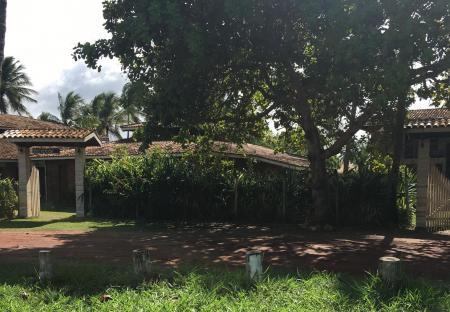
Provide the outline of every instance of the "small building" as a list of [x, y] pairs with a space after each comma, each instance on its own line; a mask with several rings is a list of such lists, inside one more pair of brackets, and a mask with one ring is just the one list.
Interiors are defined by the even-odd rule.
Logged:
[[[0, 177], [11, 177], [19, 182], [19, 214], [24, 217], [32, 216], [38, 213], [41, 205], [45, 208], [51, 210], [56, 209], [60, 210], [77, 211], [77, 216], [84, 216], [84, 170], [85, 162], [91, 159], [110, 159], [115, 150], [124, 149], [131, 155], [139, 155], [141, 143], [126, 141], [102, 142], [95, 133], [89, 130], [72, 128], [58, 123], [40, 121], [27, 117], [11, 115], [0, 115]], [[276, 153], [273, 149], [251, 144], [238, 145], [233, 143], [223, 142], [214, 142], [212, 149], [213, 153], [235, 159], [251, 158], [269, 170], [284, 168], [296, 170], [307, 168], [309, 164], [307, 159], [282, 153]], [[149, 150], [160, 149], [173, 154], [181, 154], [188, 148], [171, 141], [158, 141], [149, 146]], [[127, 131], [134, 131], [143, 125], [137, 124]]]
[[403, 163], [416, 171], [417, 175], [417, 194], [416, 223], [417, 227], [426, 228], [433, 230], [450, 229], [450, 118], [450, 109], [437, 108], [435, 109], [429, 109], [411, 110], [408, 114], [407, 121], [405, 125], [404, 154]]

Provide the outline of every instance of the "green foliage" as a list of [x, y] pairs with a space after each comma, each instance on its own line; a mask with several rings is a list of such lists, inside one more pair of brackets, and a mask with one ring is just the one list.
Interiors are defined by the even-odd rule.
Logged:
[[14, 216], [14, 211], [17, 210], [18, 203], [18, 199], [14, 185], [14, 180], [7, 178], [5, 179], [0, 179], [0, 219], [5, 218], [12, 219]]
[[43, 112], [38, 116], [37, 120], [38, 119], [42, 121], [50, 122], [61, 123], [61, 120], [56, 116], [48, 112]]
[[121, 138], [119, 126], [124, 123], [126, 119], [125, 112], [121, 109], [120, 104], [120, 98], [116, 94], [111, 92], [103, 93], [96, 96], [92, 101], [89, 107], [91, 116], [97, 120], [97, 125], [96, 129], [97, 133], [107, 136], [107, 135], [112, 134], [117, 137]]
[[32, 84], [29, 77], [24, 71], [25, 67], [19, 63], [20, 62], [13, 57], [6, 57], [1, 65], [2, 67], [0, 86], [0, 113], [16, 112], [19, 114], [29, 114], [24, 104], [26, 102], [36, 103], [35, 97], [37, 92], [30, 88]]
[[73, 126], [77, 125], [77, 120], [80, 115], [80, 109], [84, 102], [81, 96], [73, 91], [64, 96], [58, 93], [58, 101], [59, 105], [58, 108], [61, 117], [61, 121], [66, 125]]
[[[398, 287], [391, 287], [382, 283], [379, 277], [371, 275], [355, 278], [344, 275], [323, 272], [305, 273], [286, 273], [273, 270], [268, 271], [264, 279], [251, 288], [245, 281], [243, 269], [194, 269], [182, 268], [175, 272], [171, 270], [157, 270], [159, 278], [147, 281], [138, 280], [129, 266], [119, 266], [76, 264], [55, 265], [55, 281], [48, 283], [39, 282], [32, 265], [3, 265], [0, 269], [0, 310], [5, 311], [212, 311], [258, 311], [359, 311], [364, 312], [387, 311], [448, 311], [450, 307], [450, 284], [422, 279], [407, 279]], [[111, 295], [112, 300], [102, 301], [101, 297], [105, 294]]]
[[337, 175], [332, 178], [333, 191], [330, 198], [336, 210], [336, 220], [338, 225], [345, 226], [365, 225], [380, 226], [385, 226], [391, 222], [390, 218], [388, 202], [389, 202], [388, 192], [389, 188], [389, 176], [385, 173], [375, 172], [363, 167], [358, 170], [354, 170], [342, 175]]
[[405, 166], [400, 167], [400, 182], [398, 186], [397, 206], [399, 210], [399, 217], [401, 225], [407, 228], [415, 228], [415, 216], [417, 200], [417, 193], [416, 186], [417, 178], [416, 173], [412, 170]]
[[283, 202], [282, 196], [283, 179], [286, 179], [286, 211], [293, 217], [300, 218], [308, 199], [305, 183], [306, 174], [297, 172], [281, 173], [260, 171], [259, 165], [248, 161], [230, 161], [200, 153], [175, 156], [156, 151], [142, 156], [130, 156], [125, 153], [116, 154], [111, 161], [95, 160], [88, 164], [86, 172], [87, 184], [93, 197], [92, 212], [94, 216], [108, 216], [126, 218], [136, 217], [151, 220], [225, 220], [233, 218], [235, 195], [234, 191], [236, 180], [238, 184], [238, 218], [244, 220], [274, 220]]

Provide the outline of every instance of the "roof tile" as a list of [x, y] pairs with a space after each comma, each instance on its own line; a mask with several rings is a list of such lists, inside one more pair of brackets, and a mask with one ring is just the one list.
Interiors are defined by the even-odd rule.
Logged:
[[408, 129], [429, 128], [435, 128], [450, 127], [450, 110], [445, 108], [434, 108], [432, 109], [426, 109], [412, 110], [408, 112], [407, 121], [404, 127]]
[[6, 130], [2, 135], [1, 133], [0, 138], [12, 139], [17, 138], [38, 139], [83, 139], [92, 132], [92, 130], [86, 129], [18, 129], [14, 130]]

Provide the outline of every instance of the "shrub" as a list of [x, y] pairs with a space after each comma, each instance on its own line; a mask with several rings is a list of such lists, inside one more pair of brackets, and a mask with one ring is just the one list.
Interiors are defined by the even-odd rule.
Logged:
[[18, 198], [15, 190], [14, 183], [12, 179], [7, 178], [5, 179], [0, 179], [0, 218], [5, 218], [12, 219], [14, 216], [14, 210], [16, 210], [18, 205]]
[[[237, 211], [239, 220], [266, 221], [273, 221], [283, 206], [283, 180], [285, 180], [285, 194], [284, 201], [288, 218], [301, 217], [303, 208], [307, 203], [308, 196], [303, 196], [306, 177], [306, 173], [280, 170], [268, 171], [254, 162], [240, 160], [232, 161], [213, 156], [201, 154], [186, 154], [181, 157], [167, 154], [160, 151], [155, 151], [146, 155], [132, 156], [122, 153], [113, 156], [112, 161], [94, 160], [88, 164], [86, 172], [87, 185], [91, 195], [88, 206], [91, 214], [97, 216], [123, 218], [142, 218], [148, 220], [193, 220], [216, 221], [235, 219], [234, 213], [235, 201], [237, 199]], [[234, 195], [237, 188], [237, 198]]]

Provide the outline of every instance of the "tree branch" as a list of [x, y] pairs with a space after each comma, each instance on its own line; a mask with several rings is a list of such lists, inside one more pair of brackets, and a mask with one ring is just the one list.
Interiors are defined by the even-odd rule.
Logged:
[[347, 130], [343, 132], [337, 140], [328, 148], [324, 152], [324, 158], [326, 159], [339, 153], [342, 149], [348, 142], [358, 131], [362, 129], [365, 124], [373, 117], [373, 111], [369, 110], [361, 115], [351, 124]]
[[412, 72], [412, 79], [411, 79], [414, 84], [418, 83], [424, 80], [433, 78], [437, 76], [450, 68], [450, 54], [447, 55], [447, 56], [440, 61], [427, 66], [422, 67], [414, 70]]

